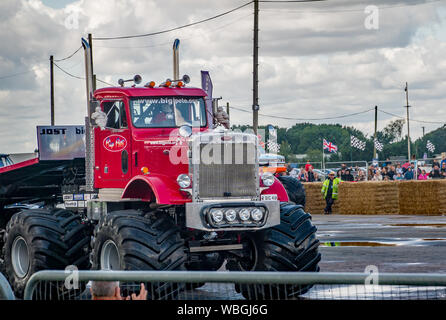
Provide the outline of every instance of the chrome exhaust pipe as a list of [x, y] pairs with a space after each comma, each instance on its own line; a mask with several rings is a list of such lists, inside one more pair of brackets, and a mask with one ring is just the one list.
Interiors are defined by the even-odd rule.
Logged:
[[174, 81], [179, 80], [179, 47], [180, 41], [179, 39], [175, 39], [173, 46], [173, 79]]

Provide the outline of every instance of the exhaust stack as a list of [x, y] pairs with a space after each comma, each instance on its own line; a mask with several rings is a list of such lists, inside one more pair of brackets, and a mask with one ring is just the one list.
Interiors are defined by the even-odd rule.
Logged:
[[180, 41], [179, 39], [175, 39], [173, 46], [173, 79], [174, 81], [179, 80], [179, 47]]

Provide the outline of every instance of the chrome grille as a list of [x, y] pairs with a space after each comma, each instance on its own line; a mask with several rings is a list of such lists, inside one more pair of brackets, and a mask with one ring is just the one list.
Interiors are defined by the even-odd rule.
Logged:
[[255, 197], [257, 194], [258, 180], [258, 171], [256, 151], [256, 145], [253, 143], [236, 143], [230, 142], [201, 144], [200, 147], [200, 155], [209, 155], [211, 160], [202, 158], [198, 166], [198, 197], [203, 198], [238, 197]]

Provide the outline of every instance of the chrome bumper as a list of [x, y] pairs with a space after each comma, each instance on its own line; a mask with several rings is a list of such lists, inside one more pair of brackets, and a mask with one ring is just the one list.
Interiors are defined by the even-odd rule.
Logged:
[[[233, 201], [225, 200], [227, 201], [203, 202], [194, 202], [186, 203], [186, 227], [200, 230], [211, 231], [238, 231], [259, 230], [269, 228], [274, 226], [280, 224], [280, 201]], [[262, 225], [237, 225], [221, 227], [214, 227], [209, 223], [207, 215], [208, 210], [215, 207], [223, 209], [234, 207], [240, 208], [243, 207], [257, 207], [260, 206], [266, 209], [265, 219]]]

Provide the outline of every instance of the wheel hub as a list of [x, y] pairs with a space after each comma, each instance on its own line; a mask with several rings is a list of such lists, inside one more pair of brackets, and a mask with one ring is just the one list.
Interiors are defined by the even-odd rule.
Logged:
[[20, 237], [16, 237], [13, 243], [11, 251], [11, 257], [13, 269], [16, 275], [20, 278], [24, 278], [27, 274], [29, 269], [30, 263], [28, 245], [23, 237], [19, 236]]
[[107, 240], [103, 245], [101, 250], [100, 261], [101, 269], [106, 270], [120, 270], [120, 256], [119, 251], [114, 241], [110, 240]]

